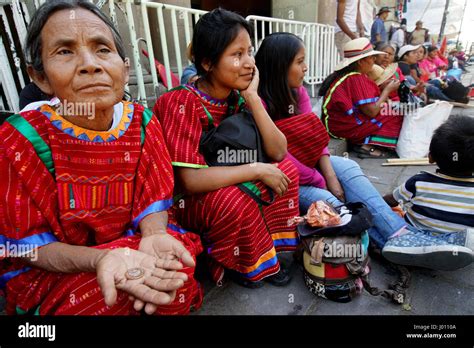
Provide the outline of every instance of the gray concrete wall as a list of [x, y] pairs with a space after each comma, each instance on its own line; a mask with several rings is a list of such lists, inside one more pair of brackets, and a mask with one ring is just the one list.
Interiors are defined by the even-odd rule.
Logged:
[[276, 18], [286, 19], [293, 20], [309, 22], [317, 22], [318, 16], [318, 2], [313, 0], [273, 0], [272, 5], [272, 16]]
[[337, 7], [336, 1], [332, 0], [318, 0], [318, 17], [317, 22], [320, 23], [324, 24], [333, 25], [335, 24]]

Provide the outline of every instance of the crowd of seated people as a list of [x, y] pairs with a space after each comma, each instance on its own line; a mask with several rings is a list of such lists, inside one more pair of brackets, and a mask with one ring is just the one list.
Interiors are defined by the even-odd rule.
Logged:
[[[351, 201], [364, 202], [373, 216], [373, 225], [368, 232], [372, 242], [389, 261], [403, 265], [455, 270], [471, 264], [473, 256], [474, 198], [474, 127], [472, 118], [460, 117], [449, 121], [436, 131], [430, 147], [430, 160], [440, 168], [436, 173], [422, 173], [410, 179], [390, 194], [382, 197], [354, 160], [329, 154], [329, 137], [345, 138], [360, 158], [385, 158], [393, 154], [404, 118], [382, 114], [383, 104], [395, 97], [401, 80], [411, 78], [411, 66], [417, 62], [417, 48], [404, 51], [399, 67], [393, 65], [395, 51], [388, 46], [376, 50], [367, 38], [350, 39], [342, 48], [344, 58], [318, 91], [324, 102], [321, 115], [313, 114], [311, 101], [303, 84], [307, 70], [306, 49], [302, 40], [291, 33], [275, 33], [264, 38], [258, 52], [253, 52], [251, 25], [240, 15], [218, 8], [202, 16], [195, 27], [189, 54], [193, 64], [184, 73], [182, 85], [162, 95], [151, 110], [123, 98], [130, 68], [123, 41], [111, 22], [93, 3], [77, 0], [46, 1], [31, 19], [26, 42], [28, 69], [33, 84], [24, 94], [22, 110], [0, 126], [0, 242], [26, 246], [21, 255], [1, 255], [0, 278], [7, 299], [7, 314], [92, 315], [186, 314], [201, 307], [204, 291], [194, 273], [198, 262], [217, 285], [229, 280], [248, 288], [260, 288], [266, 283], [285, 287], [292, 279], [291, 269], [279, 261], [278, 253], [295, 251], [300, 242], [295, 226], [287, 221], [305, 213], [313, 201], [324, 200], [335, 206]], [[233, 165], [210, 165], [202, 151], [201, 138], [221, 123], [243, 113], [250, 114], [260, 136], [265, 161]], [[93, 114], [71, 114], [60, 105], [65, 102], [94, 104]], [[391, 209], [401, 200], [406, 208], [405, 219]], [[423, 93], [423, 88], [414, 84], [415, 92]], [[253, 196], [241, 187], [252, 187]]]

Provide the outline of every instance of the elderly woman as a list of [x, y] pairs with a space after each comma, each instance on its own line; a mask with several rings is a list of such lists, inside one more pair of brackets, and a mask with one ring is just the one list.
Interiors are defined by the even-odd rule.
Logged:
[[193, 277], [195, 257], [202, 249], [198, 236], [188, 233], [168, 221], [167, 209], [172, 205], [173, 177], [171, 164], [158, 120], [140, 105], [121, 101], [128, 78], [128, 64], [120, 36], [109, 20], [89, 1], [47, 1], [32, 18], [27, 37], [26, 51], [30, 61], [29, 72], [34, 82], [45, 94], [55, 96], [55, 101], [35, 103], [7, 120], [0, 130], [0, 241], [6, 246], [0, 260], [0, 285], [6, 288], [7, 310], [9, 314], [19, 313], [86, 315], [98, 314], [113, 315], [138, 314], [143, 308], [147, 314], [183, 314], [200, 305], [202, 298], [200, 287]]
[[355, 151], [359, 153], [359, 157], [368, 158], [381, 158], [389, 156], [382, 148], [391, 149], [395, 148], [403, 121], [402, 117], [396, 117], [382, 114], [383, 105], [388, 99], [390, 94], [398, 89], [400, 81], [391, 81], [381, 93], [377, 85], [366, 76], [372, 69], [376, 55], [386, 53], [379, 51], [374, 51], [368, 39], [360, 38], [348, 42], [344, 48], [345, 59], [336, 67], [336, 71], [325, 80], [318, 94], [324, 97], [322, 112], [322, 119], [330, 135], [336, 138], [345, 138], [352, 144]]

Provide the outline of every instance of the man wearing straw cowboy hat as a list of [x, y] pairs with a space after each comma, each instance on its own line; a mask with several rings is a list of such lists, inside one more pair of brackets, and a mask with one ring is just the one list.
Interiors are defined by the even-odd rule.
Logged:
[[381, 8], [377, 14], [377, 18], [374, 21], [371, 30], [371, 42], [374, 46], [378, 43], [382, 42], [384, 43], [388, 41], [388, 38], [386, 30], [384, 23], [387, 18], [389, 13], [390, 13], [390, 9], [385, 6]]

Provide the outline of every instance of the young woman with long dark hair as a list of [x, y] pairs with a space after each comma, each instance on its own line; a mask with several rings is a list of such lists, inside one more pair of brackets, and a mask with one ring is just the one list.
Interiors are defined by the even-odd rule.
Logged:
[[[303, 83], [307, 67], [305, 61], [305, 48], [303, 42], [295, 35], [288, 33], [276, 33], [265, 37], [256, 56], [256, 63], [260, 73], [259, 95], [264, 101], [270, 116], [288, 139], [288, 157], [298, 169], [300, 174], [299, 200], [301, 213], [305, 213], [313, 201], [325, 200], [335, 206], [342, 205], [345, 201], [366, 203], [373, 216], [374, 226], [368, 231], [371, 238], [381, 250], [389, 240], [397, 240], [397, 243], [419, 251], [430, 242], [417, 228], [409, 227], [403, 219], [393, 212], [364, 174], [358, 164], [351, 159], [330, 155], [327, 146], [329, 139], [324, 126], [319, 119], [311, 110], [311, 105]], [[399, 247], [397, 253], [408, 254], [408, 248]], [[415, 266], [419, 261], [415, 255], [412, 260]]]

